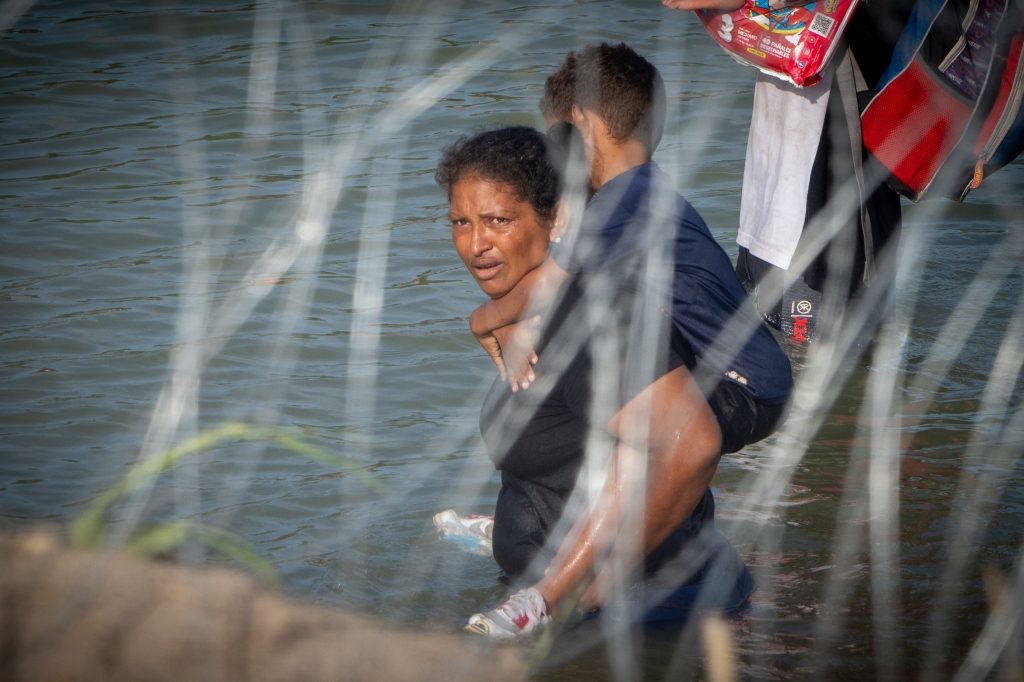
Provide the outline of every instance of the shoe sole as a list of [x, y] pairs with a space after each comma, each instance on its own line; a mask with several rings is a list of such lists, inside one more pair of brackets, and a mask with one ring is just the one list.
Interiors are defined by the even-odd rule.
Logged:
[[490, 633], [488, 628], [481, 623], [472, 623], [464, 626], [464, 630], [468, 632], [485, 636], [490, 637]]

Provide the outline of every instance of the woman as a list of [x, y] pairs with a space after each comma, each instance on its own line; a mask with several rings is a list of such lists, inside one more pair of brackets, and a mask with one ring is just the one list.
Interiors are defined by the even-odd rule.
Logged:
[[[473, 617], [468, 628], [493, 636], [514, 636], [542, 624], [574, 588], [594, 580], [602, 556], [621, 550], [620, 522], [631, 512], [630, 498], [638, 493], [629, 475], [641, 462], [648, 472], [641, 486], [649, 491], [663, 481], [688, 477], [697, 482], [691, 499], [678, 500], [687, 510], [680, 525], [666, 537], [641, 538], [633, 549], [648, 575], [680, 555], [680, 549], [713, 518], [713, 500], [707, 488], [718, 457], [693, 457], [695, 442], [716, 440], [717, 445], [702, 450], [720, 452], [720, 434], [714, 415], [687, 372], [693, 355], [666, 317], [645, 301], [639, 263], [626, 259], [601, 276], [577, 277], [566, 284], [536, 347], [541, 359], [532, 391], [514, 393], [505, 381], [497, 378], [481, 411], [481, 428], [489, 455], [503, 475], [493, 526], [494, 557], [511, 579], [536, 584], [515, 594], [501, 609]], [[559, 197], [561, 176], [552, 165], [544, 136], [530, 128], [513, 127], [464, 138], [445, 150], [435, 178], [449, 195], [453, 242], [467, 268], [487, 295], [498, 299], [547, 259], [547, 244], [561, 235], [569, 216]], [[573, 491], [587, 448], [609, 455], [608, 473], [601, 496], [592, 511], [580, 515], [556, 554], [551, 537]], [[627, 357], [639, 319], [648, 335], [648, 350], [639, 366]], [[580, 600], [584, 609], [598, 606], [598, 591], [592, 583]], [[590, 301], [604, 276], [614, 283], [594, 306]], [[745, 579], [733, 601], [745, 599], [753, 586]], [[680, 431], [693, 436], [680, 443]], [[665, 513], [648, 507], [643, 514]]]

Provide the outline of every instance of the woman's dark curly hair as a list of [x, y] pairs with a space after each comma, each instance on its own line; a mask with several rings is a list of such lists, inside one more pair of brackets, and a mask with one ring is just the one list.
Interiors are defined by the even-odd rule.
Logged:
[[519, 200], [529, 203], [539, 216], [550, 218], [561, 193], [561, 183], [559, 175], [549, 159], [547, 143], [544, 135], [533, 128], [522, 126], [513, 126], [462, 137], [443, 149], [434, 180], [445, 190], [450, 201], [453, 186], [466, 175], [477, 174], [483, 179], [508, 185]]

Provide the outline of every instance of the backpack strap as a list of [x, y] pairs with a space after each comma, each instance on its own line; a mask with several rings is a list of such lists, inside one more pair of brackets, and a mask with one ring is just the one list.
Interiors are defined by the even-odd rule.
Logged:
[[844, 44], [834, 75], [834, 81], [839, 93], [848, 128], [854, 177], [858, 187], [860, 222], [866, 260], [863, 275], [863, 281], [870, 286], [877, 274], [874, 259], [875, 249], [870, 215], [865, 203], [870, 192], [865, 186], [864, 169], [863, 164], [864, 156], [860, 115], [858, 103], [858, 92], [866, 90], [867, 86], [852, 52]]

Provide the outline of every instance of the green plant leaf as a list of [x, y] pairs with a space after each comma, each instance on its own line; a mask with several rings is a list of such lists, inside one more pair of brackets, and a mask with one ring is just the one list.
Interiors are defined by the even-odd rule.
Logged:
[[347, 471], [358, 478], [373, 491], [382, 494], [386, 491], [382, 484], [360, 468], [353, 461], [333, 455], [322, 449], [299, 439], [284, 431], [275, 431], [269, 436], [272, 441], [296, 453], [328, 465], [334, 466], [343, 471]]
[[148, 528], [133, 536], [125, 546], [136, 556], [149, 557], [166, 552], [180, 545], [191, 537], [196, 537], [209, 547], [223, 555], [240, 562], [251, 572], [268, 584], [276, 588], [280, 586], [280, 578], [274, 566], [243, 539], [229, 532], [201, 524], [188, 521], [175, 521]]
[[217, 428], [204, 431], [164, 451], [134, 464], [117, 483], [94, 500], [84, 512], [69, 525], [69, 540], [73, 546], [83, 548], [96, 548], [102, 545], [105, 539], [104, 526], [106, 510], [118, 499], [138, 489], [172, 467], [183, 457], [208, 450], [226, 441], [245, 439], [264, 439], [272, 441], [293, 452], [352, 473], [376, 493], [381, 494], [386, 488], [351, 461], [333, 455], [320, 448], [305, 442], [285, 430], [256, 427], [241, 423], [230, 423]]
[[228, 439], [238, 439], [253, 431], [253, 427], [238, 423], [231, 423], [219, 428], [205, 431], [169, 449], [134, 464], [129, 470], [116, 484], [94, 500], [87, 510], [70, 525], [69, 538], [73, 546], [84, 548], [96, 548], [102, 544], [104, 537], [103, 526], [106, 509], [116, 500], [140, 487], [147, 482], [170, 468], [184, 456], [208, 449]]
[[189, 536], [194, 534], [195, 530], [193, 524], [183, 521], [177, 521], [146, 528], [132, 536], [126, 544], [126, 548], [133, 554], [142, 557], [150, 557], [164, 553], [183, 543]]

